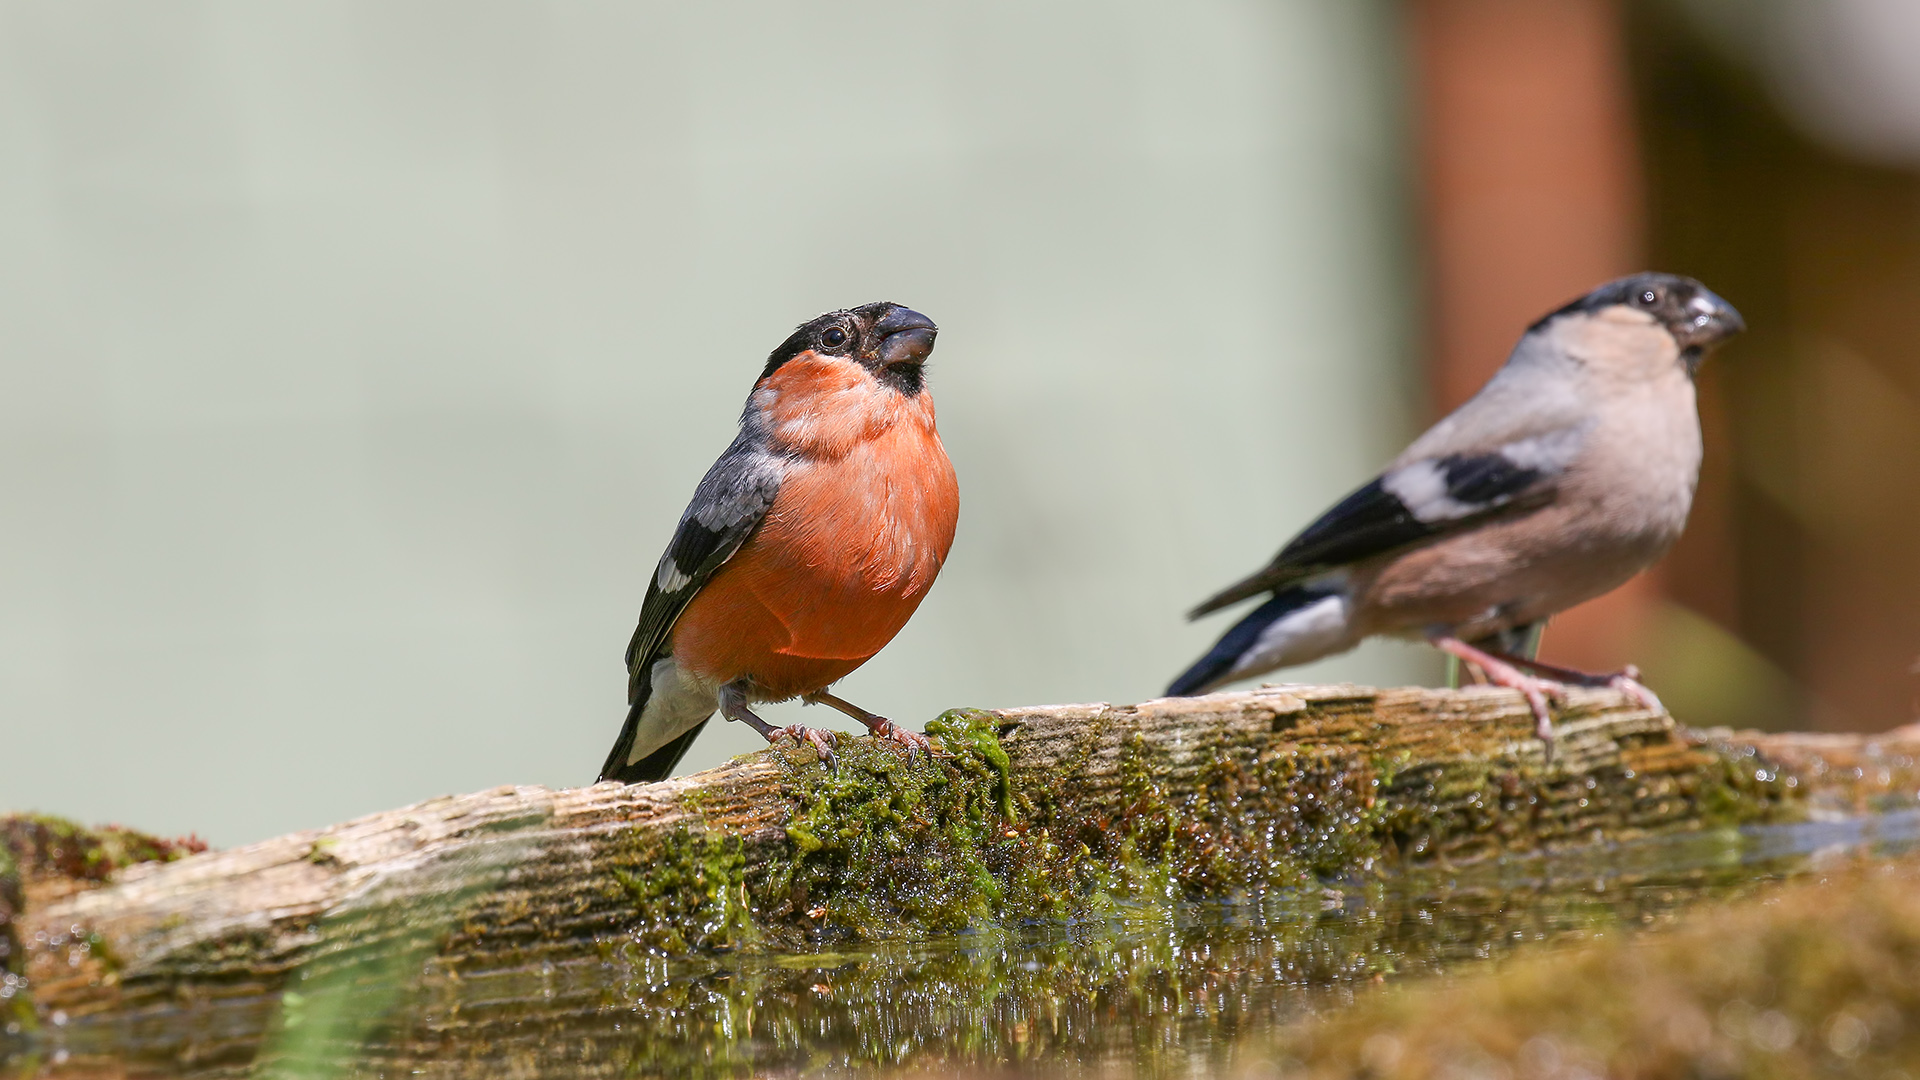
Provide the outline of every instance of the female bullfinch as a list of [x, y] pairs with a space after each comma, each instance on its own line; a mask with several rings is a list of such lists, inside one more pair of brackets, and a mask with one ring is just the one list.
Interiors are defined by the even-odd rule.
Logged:
[[1615, 686], [1657, 712], [1661, 705], [1631, 670], [1596, 676], [1538, 662], [1527, 647], [1550, 616], [1614, 589], [1661, 557], [1683, 530], [1697, 482], [1703, 449], [1693, 378], [1706, 353], [1745, 327], [1737, 310], [1697, 281], [1671, 274], [1642, 273], [1611, 282], [1539, 319], [1522, 336], [1506, 363], [1477, 395], [1425, 433], [1379, 475], [1329, 510], [1286, 545], [1269, 566], [1202, 603], [1194, 617], [1259, 594], [1269, 596], [1172, 684], [1169, 695], [1183, 696], [1350, 649], [1368, 635], [1422, 638], [1526, 697], [1550, 758], [1552, 730], [1548, 701], [1566, 683]]

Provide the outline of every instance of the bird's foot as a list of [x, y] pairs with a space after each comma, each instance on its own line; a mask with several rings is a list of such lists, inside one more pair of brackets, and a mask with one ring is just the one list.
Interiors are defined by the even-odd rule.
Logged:
[[1554, 738], [1550, 704], [1565, 706], [1566, 688], [1560, 684], [1510, 669], [1512, 679], [1502, 679], [1498, 673], [1489, 672], [1490, 680], [1496, 685], [1519, 690], [1526, 699], [1536, 723], [1535, 733], [1545, 746], [1546, 759], [1550, 762], [1553, 756]]
[[1429, 640], [1439, 649], [1479, 668], [1493, 685], [1517, 690], [1522, 693], [1536, 722], [1535, 733], [1544, 745], [1546, 762], [1552, 762], [1554, 754], [1554, 738], [1550, 702], [1565, 704], [1567, 688], [1561, 683], [1527, 674], [1504, 658], [1477, 648], [1453, 637], [1436, 635]]
[[932, 744], [924, 734], [902, 727], [883, 717], [875, 716], [867, 725], [872, 735], [878, 738], [892, 741], [907, 749], [910, 761], [922, 752], [931, 752]]
[[829, 769], [837, 770], [837, 758], [832, 749], [836, 736], [835, 732], [794, 724], [775, 730], [769, 737], [769, 743], [774, 742], [783, 737], [790, 737], [797, 743], [811, 743], [816, 749], [820, 757], [827, 765]]
[[784, 737], [791, 737], [797, 744], [802, 742], [811, 743], [830, 769], [837, 769], [837, 759], [832, 750], [835, 733], [795, 724], [776, 729], [747, 705], [752, 683], [743, 677], [721, 687], [718, 696], [719, 709], [728, 719], [745, 723], [768, 741], [770, 746]]
[[1640, 671], [1633, 665], [1628, 665], [1619, 672], [1605, 677], [1607, 686], [1619, 691], [1635, 701], [1644, 708], [1656, 714], [1665, 714], [1667, 710], [1661, 700], [1640, 679]]
[[1568, 689], [1562, 684], [1546, 679], [1528, 675], [1508, 665], [1499, 664], [1495, 667], [1483, 667], [1491, 684], [1520, 691], [1527, 701], [1536, 724], [1535, 734], [1545, 745], [1546, 759], [1551, 762], [1555, 745], [1550, 705], [1565, 705]]
[[809, 704], [825, 704], [857, 720], [871, 732], [875, 737], [892, 741], [904, 747], [908, 751], [910, 760], [920, 752], [931, 752], [932, 745], [925, 735], [902, 728], [883, 716], [863, 709], [822, 689], [806, 696], [802, 700]]
[[1531, 659], [1503, 654], [1495, 654], [1499, 659], [1529, 668], [1562, 685], [1574, 685], [1591, 688], [1610, 688], [1622, 693], [1644, 708], [1657, 714], [1663, 714], [1667, 711], [1659, 698], [1642, 682], [1639, 668], [1630, 664], [1617, 672], [1606, 674], [1592, 674]]

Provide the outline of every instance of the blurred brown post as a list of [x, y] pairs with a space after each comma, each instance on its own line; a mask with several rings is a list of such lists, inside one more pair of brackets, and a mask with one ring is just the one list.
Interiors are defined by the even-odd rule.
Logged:
[[[1615, 0], [1409, 0], [1425, 234], [1426, 336], [1435, 417], [1463, 402], [1498, 368], [1526, 325], [1545, 312], [1609, 279], [1639, 269], [1642, 222], [1640, 180], [1619, 11]], [[1555, 619], [1545, 640], [1542, 657], [1593, 670], [1611, 670], [1628, 663], [1662, 593], [1655, 573]]]

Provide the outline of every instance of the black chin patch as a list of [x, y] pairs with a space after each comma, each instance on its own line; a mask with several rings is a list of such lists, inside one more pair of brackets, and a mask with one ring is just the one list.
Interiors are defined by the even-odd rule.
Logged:
[[912, 397], [921, 393], [924, 385], [924, 366], [917, 364], [896, 364], [879, 368], [875, 373], [880, 382], [907, 397]]

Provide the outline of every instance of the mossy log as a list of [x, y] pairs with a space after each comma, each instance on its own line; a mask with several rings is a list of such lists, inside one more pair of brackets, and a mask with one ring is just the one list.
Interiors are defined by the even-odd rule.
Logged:
[[590, 957], [639, 956], [929, 934], [1020, 920], [1096, 914], [1118, 905], [1290, 890], [1345, 876], [1587, 844], [1639, 834], [1832, 813], [1913, 797], [1919, 733], [1828, 741], [1690, 734], [1612, 692], [1576, 691], [1559, 712], [1557, 758], [1546, 762], [1522, 699], [1510, 691], [1287, 686], [1190, 699], [949, 713], [928, 725], [938, 752], [917, 758], [871, 739], [844, 740], [832, 771], [808, 748], [785, 744], [700, 774], [644, 786], [512, 787], [430, 801], [346, 824], [121, 872], [112, 884], [27, 911], [19, 933], [34, 1012], [142, 1043], [142, 1032], [189, 1033], [198, 1060], [245, 1060], [294, 997], [291, 986], [361, 978], [371, 995], [395, 980], [364, 973], [418, 971], [425, 987]]
[[1436, 985], [1407, 984], [1236, 1049], [1236, 1057], [1265, 1063], [1271, 1074], [1320, 1079], [1419, 1080], [1460, 1076], [1602, 1076], [1684, 1080], [1700, 1078], [1904, 1077], [1920, 1057], [1920, 857], [1909, 854], [1891, 861], [1863, 860], [1834, 866], [1820, 877], [1775, 888], [1762, 903], [1745, 902], [1685, 915], [1669, 933], [1645, 936], [1604, 934], [1577, 946], [1517, 957], [1502, 969]]

